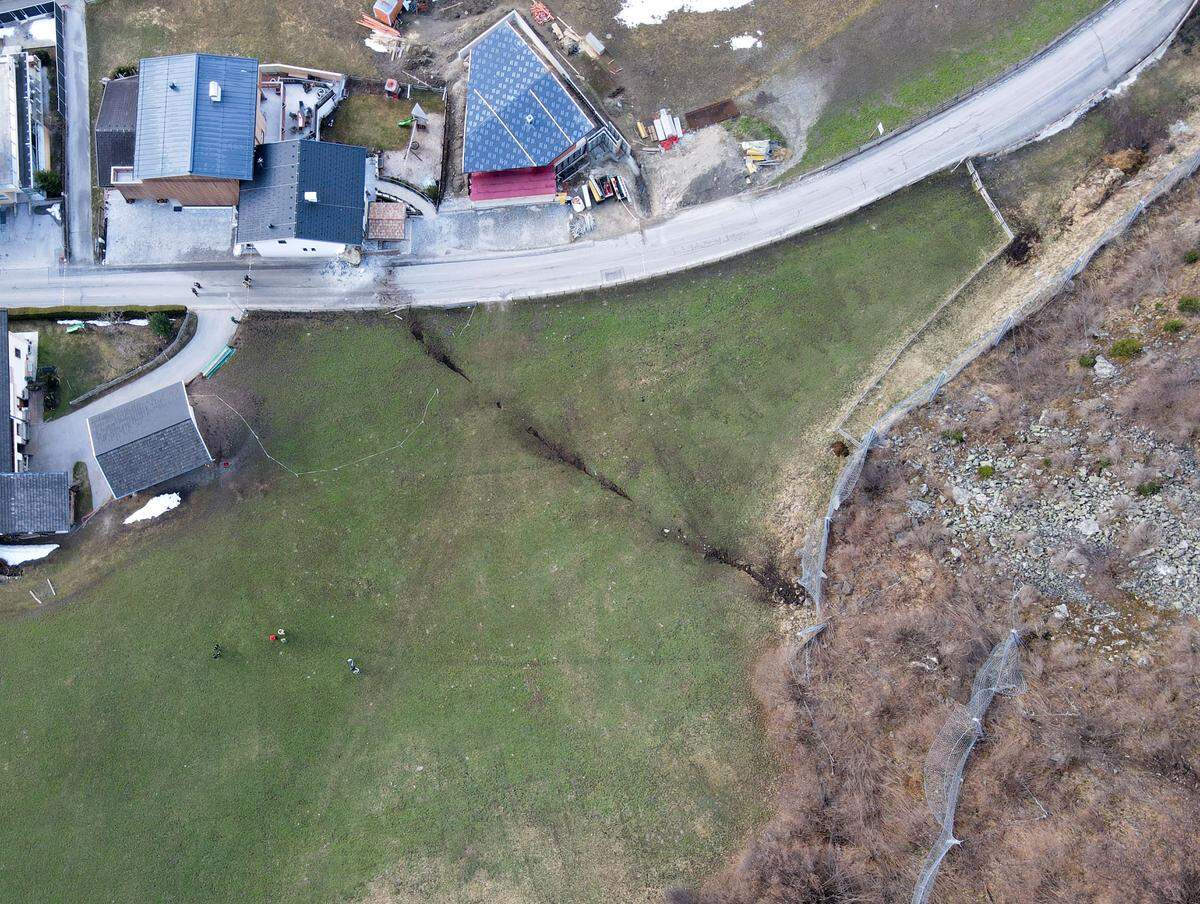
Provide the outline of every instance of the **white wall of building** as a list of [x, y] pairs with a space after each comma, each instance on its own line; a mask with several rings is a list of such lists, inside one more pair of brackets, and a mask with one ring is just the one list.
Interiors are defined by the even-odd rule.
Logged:
[[29, 393], [26, 382], [36, 377], [37, 367], [38, 336], [36, 332], [10, 332], [8, 336], [9, 384], [11, 422], [9, 426], [13, 433], [13, 447], [15, 451], [15, 471], [25, 470], [28, 465], [26, 457], [19, 451], [19, 447], [27, 443], [29, 432]]
[[326, 258], [335, 257], [345, 251], [347, 246], [342, 243], [312, 241], [298, 238], [291, 238], [267, 242], [248, 243], [235, 245], [235, 254], [240, 255], [256, 252], [263, 258]]

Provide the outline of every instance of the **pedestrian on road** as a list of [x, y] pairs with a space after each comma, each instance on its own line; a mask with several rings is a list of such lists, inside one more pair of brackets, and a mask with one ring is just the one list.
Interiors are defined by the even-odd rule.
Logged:
[[350, 658], [346, 660], [351, 674], [356, 675], [360, 674], [361, 670], [359, 666], [356, 663], [354, 659]]
[[199, 290], [203, 288], [201, 284], [198, 281], [193, 283], [193, 285], [194, 289]]
[[247, 289], [251, 288], [252, 280], [251, 276], [248, 273], [243, 279], [243, 284]]
[[197, 289], [193, 286], [191, 290], [191, 292], [194, 296], [198, 297], [199, 293]]

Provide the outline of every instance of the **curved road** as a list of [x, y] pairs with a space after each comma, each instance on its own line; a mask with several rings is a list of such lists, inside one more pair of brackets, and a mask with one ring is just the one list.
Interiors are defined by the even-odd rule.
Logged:
[[196, 332], [189, 342], [171, 359], [143, 376], [114, 390], [82, 408], [55, 420], [36, 425], [31, 438], [31, 456], [34, 469], [42, 471], [71, 471], [76, 461], [87, 462], [93, 497], [93, 506], [97, 508], [112, 497], [92, 451], [86, 421], [91, 416], [173, 383], [190, 380], [232, 339], [237, 325], [231, 320], [232, 311], [213, 308], [197, 312], [198, 321]]
[[[253, 290], [241, 287], [242, 265], [181, 269], [83, 268], [64, 271], [11, 271], [0, 276], [0, 297], [15, 305], [131, 305], [174, 302], [197, 308], [239, 306], [283, 310], [330, 310], [404, 304], [448, 306], [573, 292], [655, 277], [730, 257], [831, 222], [967, 158], [1002, 151], [1032, 139], [1094, 101], [1162, 47], [1190, 9], [1194, 0], [1115, 0], [1100, 13], [1003, 78], [911, 128], [889, 135], [847, 160], [786, 185], [691, 208], [670, 219], [624, 236], [534, 251], [401, 260], [339, 277], [309, 264], [279, 267], [256, 265]], [[195, 278], [205, 283], [200, 299], [192, 299], [189, 288]]]

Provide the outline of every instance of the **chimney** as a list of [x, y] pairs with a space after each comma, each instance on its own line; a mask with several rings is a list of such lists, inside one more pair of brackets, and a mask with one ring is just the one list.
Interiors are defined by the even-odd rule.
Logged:
[[214, 103], [220, 102], [222, 95], [221, 86], [215, 79], [209, 82], [209, 94], [210, 100]]
[[169, 83], [169, 89], [175, 91], [179, 90], [177, 84], [173, 81]]
[[307, 202], [318, 203], [318, 195], [316, 191], [306, 191], [304, 194], [304, 200]]

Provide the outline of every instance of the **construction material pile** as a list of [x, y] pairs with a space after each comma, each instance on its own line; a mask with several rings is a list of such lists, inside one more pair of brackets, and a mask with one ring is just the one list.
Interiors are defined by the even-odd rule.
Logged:
[[776, 142], [768, 140], [758, 140], [756, 141], [742, 141], [741, 145], [747, 172], [752, 175], [756, 173], [760, 167], [777, 166], [790, 157], [790, 150]]

